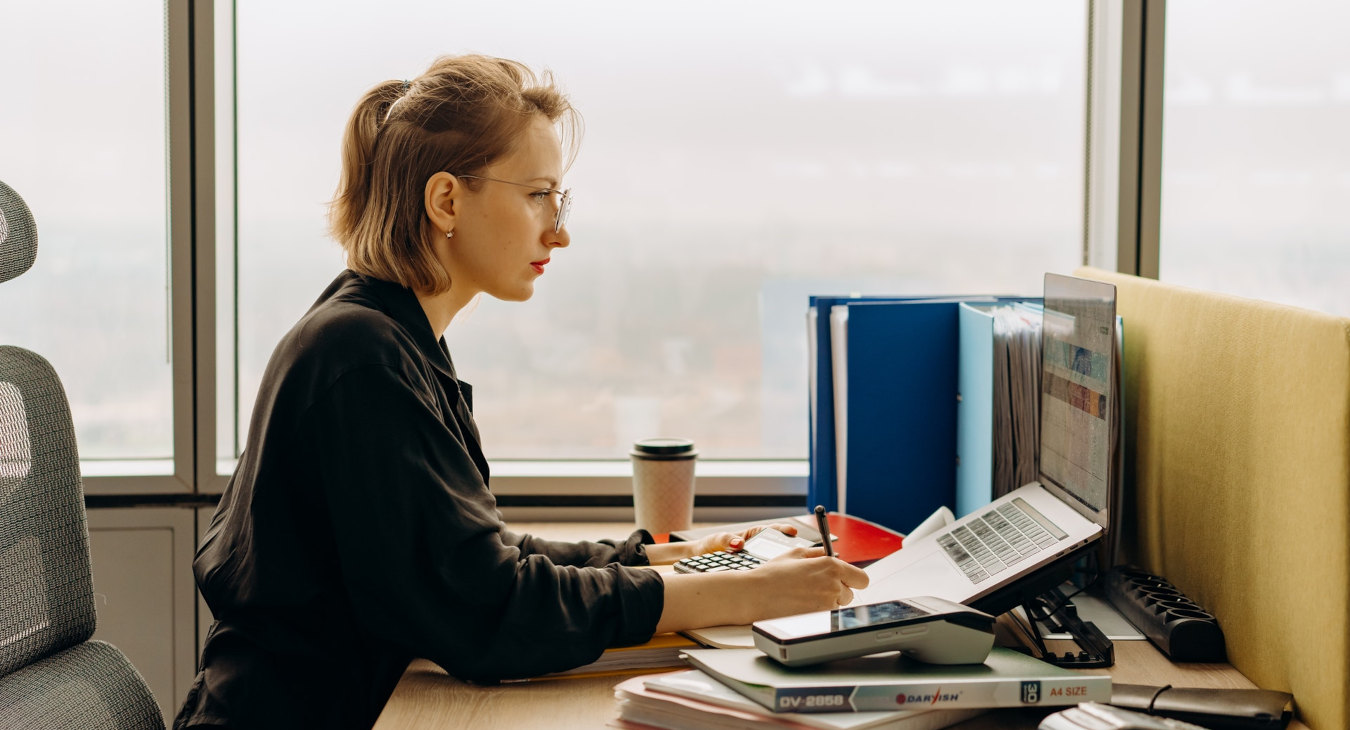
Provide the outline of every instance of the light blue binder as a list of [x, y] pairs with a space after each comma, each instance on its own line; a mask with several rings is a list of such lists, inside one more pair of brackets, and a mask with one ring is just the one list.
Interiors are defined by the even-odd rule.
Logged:
[[988, 307], [961, 303], [958, 315], [960, 359], [958, 376], [956, 485], [954, 514], [959, 518], [990, 502], [993, 477], [993, 396], [994, 333], [992, 310]]

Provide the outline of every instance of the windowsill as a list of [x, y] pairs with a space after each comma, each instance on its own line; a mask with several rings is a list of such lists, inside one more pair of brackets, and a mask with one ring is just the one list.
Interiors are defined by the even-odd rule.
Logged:
[[111, 459], [81, 459], [80, 464], [81, 476], [85, 478], [120, 477], [170, 476], [174, 474], [174, 464], [172, 459], [129, 459], [125, 460]]
[[[490, 462], [492, 477], [526, 478], [531, 477], [556, 478], [632, 477], [631, 461], [625, 460], [579, 460], [575, 461], [527, 460], [505, 460]], [[696, 477], [722, 478], [727, 477], [807, 477], [809, 470], [809, 464], [803, 460], [752, 460], [748, 461], [718, 460], [698, 460], [695, 466]]]
[[[505, 460], [490, 463], [493, 492], [499, 494], [532, 495], [584, 495], [631, 494], [632, 465], [628, 460], [589, 460], [561, 461]], [[700, 460], [695, 464], [699, 494], [742, 495], [768, 495], [805, 494], [809, 467], [806, 460]], [[95, 492], [125, 494], [190, 491], [192, 487], [175, 480], [172, 459], [150, 460], [85, 460], [81, 462], [82, 476]], [[203, 493], [218, 492], [234, 471], [236, 460], [217, 461], [218, 484], [197, 487]]]
[[[533, 479], [561, 478], [565, 479], [631, 477], [632, 471], [631, 462], [624, 460], [503, 460], [489, 462], [492, 478]], [[810, 474], [807, 460], [699, 460], [696, 464], [696, 476], [710, 478], [805, 478]], [[217, 473], [223, 477], [233, 474], [237, 461], [230, 459], [217, 461]]]

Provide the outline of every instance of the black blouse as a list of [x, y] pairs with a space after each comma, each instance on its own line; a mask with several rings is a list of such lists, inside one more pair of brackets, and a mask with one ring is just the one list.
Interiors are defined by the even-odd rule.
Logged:
[[471, 388], [457, 379], [444, 340], [438, 340], [414, 294], [405, 287], [344, 271], [277, 346], [261, 382], [245, 450], [193, 562], [197, 583], [217, 620], [208, 634], [198, 675], [175, 726], [286, 727], [371, 727], [411, 658], [425, 656], [458, 678], [483, 681], [539, 675], [591, 662], [607, 647], [649, 640], [662, 611], [665, 587], [657, 573], [625, 566], [646, 564], [644, 531], [622, 541], [570, 543], [548, 541], [507, 531], [488, 487], [488, 468], [470, 412]]

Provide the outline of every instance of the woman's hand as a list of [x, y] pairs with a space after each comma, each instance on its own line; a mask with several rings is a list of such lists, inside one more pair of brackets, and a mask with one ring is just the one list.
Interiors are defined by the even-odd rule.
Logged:
[[834, 557], [826, 557], [824, 547], [794, 548], [753, 570], [760, 585], [756, 591], [763, 600], [755, 620], [830, 609], [849, 604], [854, 600], [854, 591], [867, 587], [870, 578], [865, 571]]
[[[650, 563], [654, 565], [673, 563], [684, 558], [724, 550], [730, 552], [737, 552], [743, 549], [745, 542], [767, 526], [756, 526], [740, 532], [726, 532], [713, 534], [696, 541], [665, 543], [649, 545], [645, 549]], [[789, 536], [796, 536], [797, 528], [789, 524], [779, 524], [768, 525]]]
[[768, 618], [830, 609], [852, 602], [855, 590], [868, 586], [869, 578], [865, 572], [836, 558], [826, 557], [823, 548], [794, 548], [753, 570], [664, 575], [665, 589], [664, 609], [656, 631], [677, 631], [726, 624], [741, 625]]
[[[746, 542], [756, 534], [763, 530], [767, 526], [756, 526], [739, 533], [720, 533], [708, 536], [700, 540], [689, 543], [691, 552], [686, 557], [724, 550], [730, 552], [738, 552], [743, 549]], [[789, 536], [796, 536], [797, 528], [789, 524], [779, 524], [767, 525]]]

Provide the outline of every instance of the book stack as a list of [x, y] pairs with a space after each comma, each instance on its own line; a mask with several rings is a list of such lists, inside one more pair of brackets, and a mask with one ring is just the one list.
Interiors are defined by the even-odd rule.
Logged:
[[774, 712], [736, 692], [698, 669], [630, 678], [615, 687], [621, 721], [631, 728], [668, 728], [672, 730], [701, 730], [705, 728], [790, 728], [801, 730], [929, 730], [948, 726], [983, 713], [980, 709], [886, 711], [882, 712], [816, 713]]
[[685, 665], [682, 656], [687, 650], [698, 648], [699, 644], [679, 634], [664, 633], [657, 634], [648, 642], [636, 645], [612, 647], [605, 650], [601, 656], [593, 662], [568, 670], [539, 676], [526, 681], [655, 672]]
[[781, 665], [756, 650], [690, 650], [684, 655], [694, 669], [632, 678], [615, 686], [621, 720], [628, 726], [671, 729], [776, 727], [850, 730], [868, 728], [916, 730], [946, 727], [993, 708], [1040, 706], [1046, 707], [1071, 706], [1086, 701], [1110, 701], [1111, 678], [1103, 675], [1084, 675], [1059, 668], [1006, 648], [994, 647], [984, 665], [932, 665], [891, 653], [838, 661], [811, 667], [792, 668]]

